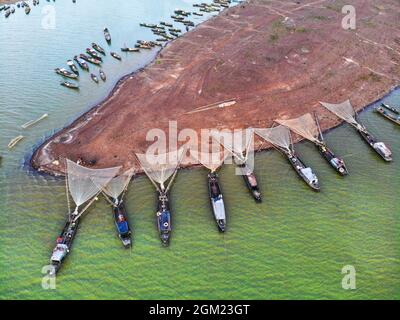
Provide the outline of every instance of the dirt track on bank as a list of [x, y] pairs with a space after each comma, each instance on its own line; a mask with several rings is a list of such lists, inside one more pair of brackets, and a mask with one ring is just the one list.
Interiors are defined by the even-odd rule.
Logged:
[[[350, 98], [355, 108], [360, 109], [381, 97], [400, 82], [400, 35], [399, 30], [400, 6], [397, 0], [371, 1], [358, 0], [345, 2], [337, 1], [282, 1], [252, 0], [247, 3], [226, 10], [177, 39], [163, 49], [155, 61], [139, 72], [121, 81], [108, 99], [50, 138], [32, 156], [32, 165], [37, 169], [51, 173], [63, 173], [64, 167], [58, 160], [66, 157], [74, 161], [80, 158], [95, 162], [94, 168], [122, 165], [129, 167], [135, 163], [134, 152], [143, 152], [150, 143], [145, 139], [148, 130], [154, 128], [167, 129], [169, 120], [178, 121], [178, 129], [225, 128], [270, 127], [274, 119], [296, 117], [308, 112], [317, 111], [320, 116], [322, 128], [327, 129], [339, 123], [337, 119], [319, 106], [318, 101], [341, 102]], [[353, 4], [357, 11], [357, 29], [352, 31], [342, 29], [341, 24], [343, 16], [341, 9], [346, 4]], [[223, 108], [217, 106], [226, 101], [236, 102]], [[205, 111], [192, 112], [210, 105]]]

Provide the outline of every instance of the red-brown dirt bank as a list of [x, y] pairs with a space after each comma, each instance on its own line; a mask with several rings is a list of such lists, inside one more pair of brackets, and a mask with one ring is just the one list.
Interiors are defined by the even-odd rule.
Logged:
[[[359, 109], [376, 100], [400, 82], [400, 36], [399, 32], [400, 6], [398, 0], [312, 1], [276, 1], [250, 0], [246, 4], [231, 8], [195, 28], [163, 49], [157, 59], [143, 70], [122, 81], [108, 99], [50, 138], [33, 155], [32, 164], [35, 168], [51, 173], [64, 173], [63, 161], [56, 161], [65, 157], [75, 160], [80, 157], [95, 161], [94, 168], [118, 165], [130, 166], [135, 163], [134, 152], [143, 152], [149, 144], [145, 139], [147, 131], [152, 128], [168, 129], [168, 120], [178, 120], [178, 128], [219, 128], [269, 127], [276, 118], [300, 116], [304, 113], [316, 110], [321, 114], [323, 130], [336, 125], [338, 121], [319, 106], [317, 101], [338, 102], [350, 98], [354, 106]], [[357, 30], [344, 30], [340, 25], [344, 15], [340, 11], [345, 4], [352, 4], [357, 9]], [[223, 108], [211, 108], [203, 112], [187, 113], [199, 107], [234, 99], [236, 104]]]

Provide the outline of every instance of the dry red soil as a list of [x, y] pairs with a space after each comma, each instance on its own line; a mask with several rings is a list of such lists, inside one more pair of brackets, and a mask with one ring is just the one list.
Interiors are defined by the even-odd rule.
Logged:
[[[135, 163], [134, 152], [143, 152], [150, 143], [145, 140], [147, 131], [152, 128], [167, 129], [169, 120], [177, 120], [179, 129], [223, 128], [270, 127], [274, 119], [296, 117], [308, 112], [317, 111], [320, 116], [322, 128], [326, 129], [338, 125], [339, 120], [323, 109], [317, 102], [322, 101], [337, 103], [350, 98], [356, 109], [361, 109], [381, 97], [400, 82], [400, 4], [398, 0], [369, 1], [361, 0], [345, 1], [275, 1], [251, 0], [246, 3], [226, 10], [171, 43], [163, 49], [155, 61], [142, 70], [120, 82], [108, 99], [50, 138], [33, 155], [32, 164], [35, 168], [51, 173], [64, 173], [62, 158], [93, 160], [96, 168], [118, 165], [131, 166]], [[356, 8], [357, 20], [356, 30], [345, 30], [340, 26], [344, 15], [341, 11], [343, 6], [350, 3]], [[236, 104], [223, 108], [209, 108], [205, 111], [189, 113], [194, 110], [210, 104], [217, 104], [230, 99], [235, 99]]]

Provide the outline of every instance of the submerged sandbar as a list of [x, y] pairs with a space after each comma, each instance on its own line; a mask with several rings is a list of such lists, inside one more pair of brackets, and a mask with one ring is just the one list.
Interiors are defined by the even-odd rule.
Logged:
[[[340, 123], [319, 105], [318, 101], [341, 102], [350, 98], [356, 109], [360, 109], [381, 97], [400, 82], [400, 37], [398, 31], [400, 8], [397, 0], [372, 1], [356, 0], [352, 2], [357, 14], [356, 30], [343, 30], [342, 25], [342, 8], [346, 3], [339, 1], [282, 1], [250, 0], [245, 3], [225, 10], [219, 15], [203, 23], [165, 47], [153, 62], [142, 70], [121, 80], [108, 98], [42, 144], [33, 155], [31, 162], [34, 168], [54, 174], [64, 173], [63, 162], [58, 160], [65, 158], [76, 160], [80, 158], [94, 162], [95, 168], [118, 165], [131, 166], [135, 164], [134, 152], [143, 152], [149, 144], [145, 138], [148, 130], [154, 128], [167, 130], [169, 121], [177, 120], [179, 129], [225, 128], [270, 127], [274, 119], [296, 117], [308, 112], [318, 111], [323, 130], [335, 126]], [[211, 106], [204, 111], [194, 112], [205, 106]], [[215, 107], [224, 102], [228, 102], [224, 108]]]

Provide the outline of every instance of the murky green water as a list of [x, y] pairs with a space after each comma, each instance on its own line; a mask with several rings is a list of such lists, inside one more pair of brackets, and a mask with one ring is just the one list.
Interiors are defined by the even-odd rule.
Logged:
[[[155, 197], [153, 188], [146, 178], [141, 177], [134, 181], [127, 195], [127, 206], [134, 231], [134, 245], [132, 250], [124, 250], [116, 236], [110, 209], [104, 200], [99, 200], [84, 218], [72, 251], [58, 277], [56, 290], [43, 290], [41, 268], [47, 264], [54, 242], [64, 223], [67, 205], [63, 180], [32, 173], [24, 164], [35, 146], [56, 129], [60, 128], [106, 96], [120, 77], [151, 60], [155, 52], [126, 56], [121, 64], [107, 56], [104, 67], [109, 79], [106, 84], [96, 85], [86, 76], [80, 80], [81, 89], [78, 94], [59, 87], [59, 78], [51, 70], [76, 53], [82, 52], [93, 41], [103, 44], [102, 28], [108, 25], [113, 37], [112, 49], [117, 52], [124, 42], [132, 46], [137, 38], [150, 38], [149, 31], [139, 27], [138, 22], [152, 22], [167, 18], [175, 8], [189, 9], [194, 1], [134, 1], [78, 0], [76, 6], [65, 0], [55, 3], [57, 28], [53, 30], [41, 29], [41, 9], [47, 2], [43, 3], [26, 17], [21, 10], [7, 20], [0, 17], [0, 153], [3, 157], [0, 171], [0, 298], [37, 299], [151, 299], [210, 298], [214, 299], [321, 298], [359, 299], [370, 298], [400, 298], [400, 246], [399, 227], [400, 129], [368, 110], [360, 116], [370, 131], [389, 143], [394, 152], [394, 163], [386, 164], [368, 148], [351, 128], [345, 125], [326, 134], [332, 148], [345, 158], [351, 175], [342, 179], [323, 161], [313, 145], [301, 143], [297, 147], [304, 160], [313, 167], [321, 180], [322, 193], [311, 192], [298, 178], [284, 158], [276, 152], [263, 152], [256, 156], [256, 170], [264, 197], [263, 204], [256, 204], [250, 197], [241, 178], [234, 175], [234, 168], [227, 166], [221, 170], [220, 175], [228, 213], [228, 230], [226, 234], [218, 234], [207, 200], [206, 171], [202, 169], [180, 171], [172, 190], [173, 236], [170, 248], [161, 247], [155, 225], [154, 208]], [[357, 270], [357, 290], [343, 291], [341, 268], [352, 264]], [[19, 125], [48, 112], [49, 118], [33, 128], [23, 131]], [[12, 151], [6, 150], [9, 140], [22, 133], [26, 138]], [[387, 102], [400, 105], [400, 90], [385, 98]]]

